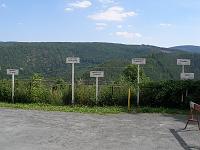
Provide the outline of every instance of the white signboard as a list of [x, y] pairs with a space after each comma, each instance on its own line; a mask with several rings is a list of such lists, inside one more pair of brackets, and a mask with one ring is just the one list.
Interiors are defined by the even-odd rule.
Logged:
[[19, 70], [17, 69], [7, 69], [7, 75], [14, 75], [12, 74], [17, 75], [19, 74]]
[[181, 79], [184, 80], [190, 80], [194, 79], [194, 73], [181, 73]]
[[104, 71], [90, 71], [90, 77], [104, 77]]
[[190, 65], [191, 63], [190, 59], [177, 59], [177, 65]]
[[78, 57], [67, 57], [66, 59], [66, 63], [72, 63], [70, 64], [76, 63], [80, 63], [80, 58]]
[[132, 60], [132, 64], [143, 65], [141, 64], [146, 64], [146, 59], [144, 58], [133, 58]]

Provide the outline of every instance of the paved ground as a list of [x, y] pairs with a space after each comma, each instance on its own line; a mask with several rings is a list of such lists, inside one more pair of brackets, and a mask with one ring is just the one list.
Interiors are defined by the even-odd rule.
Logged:
[[106, 115], [87, 114], [71, 113], [49, 112], [32, 111], [16, 110], [0, 109], [0, 150], [81, 150], [154, 150], [200, 150], [200, 131], [197, 130], [197, 126], [191, 125], [187, 131], [181, 131], [180, 128], [184, 127], [186, 116], [174, 115], [144, 114], [128, 114]]

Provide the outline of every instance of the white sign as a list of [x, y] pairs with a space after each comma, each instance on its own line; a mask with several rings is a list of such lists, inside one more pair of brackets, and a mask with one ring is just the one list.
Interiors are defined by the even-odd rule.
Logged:
[[190, 80], [194, 79], [194, 73], [181, 73], [181, 79], [184, 80]]
[[132, 60], [132, 64], [143, 65], [141, 64], [146, 64], [146, 59], [144, 58], [133, 58]]
[[177, 65], [190, 65], [191, 63], [190, 59], [177, 59]]
[[74, 82], [74, 77], [75, 73], [74, 72], [74, 68], [76, 63], [80, 63], [80, 58], [78, 57], [67, 57], [66, 59], [66, 63], [72, 64], [72, 104], [74, 104], [74, 97], [75, 99], [74, 94], [74, 88], [75, 90], [74, 85], [75, 85]]
[[7, 69], [7, 75], [14, 75], [12, 74], [17, 75], [19, 74], [19, 70], [17, 69]]
[[90, 71], [90, 77], [104, 77], [104, 71]]
[[72, 63], [70, 64], [75, 63], [80, 63], [80, 58], [78, 57], [67, 57], [66, 59], [66, 63]]

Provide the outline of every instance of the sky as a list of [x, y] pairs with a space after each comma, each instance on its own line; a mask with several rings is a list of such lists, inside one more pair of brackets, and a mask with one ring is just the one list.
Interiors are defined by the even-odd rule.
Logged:
[[0, 0], [0, 41], [12, 41], [35, 42], [105, 42], [129, 44], [133, 45], [140, 44], [153, 45], [163, 47], [168, 47], [180, 45], [200, 45], [200, 0]]

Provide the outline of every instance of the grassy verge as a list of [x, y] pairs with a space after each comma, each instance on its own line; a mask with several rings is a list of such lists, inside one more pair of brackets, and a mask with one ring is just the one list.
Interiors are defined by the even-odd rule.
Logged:
[[189, 110], [176, 109], [159, 107], [160, 108], [145, 107], [139, 107], [141, 108], [136, 108], [132, 111], [136, 113], [154, 113], [169, 114], [184, 114], [184, 115], [188, 114]]
[[48, 104], [21, 104], [17, 103], [17, 104], [4, 103], [0, 103], [0, 108], [20, 109], [29, 110], [34, 110], [51, 111], [67, 112], [71, 112], [88, 113], [105, 114], [115, 114], [120, 113], [127, 112], [126, 108], [122, 107], [113, 106], [107, 107], [98, 107], [78, 106], [55, 106]]
[[[104, 114], [113, 114], [124, 113], [128, 113], [127, 108], [125, 107], [112, 106], [100, 107], [94, 106], [96, 107], [80, 106], [55, 106], [47, 104], [23, 104], [19, 103], [15, 104], [7, 103], [0, 103], [0, 108], [18, 109], [31, 110], [35, 110], [50, 111], [69, 112], [89, 113]], [[159, 108], [145, 107], [142, 107], [138, 108], [132, 108], [130, 113], [153, 113], [172, 114], [187, 114], [188, 112], [188, 110], [171, 109], [165, 108]]]

